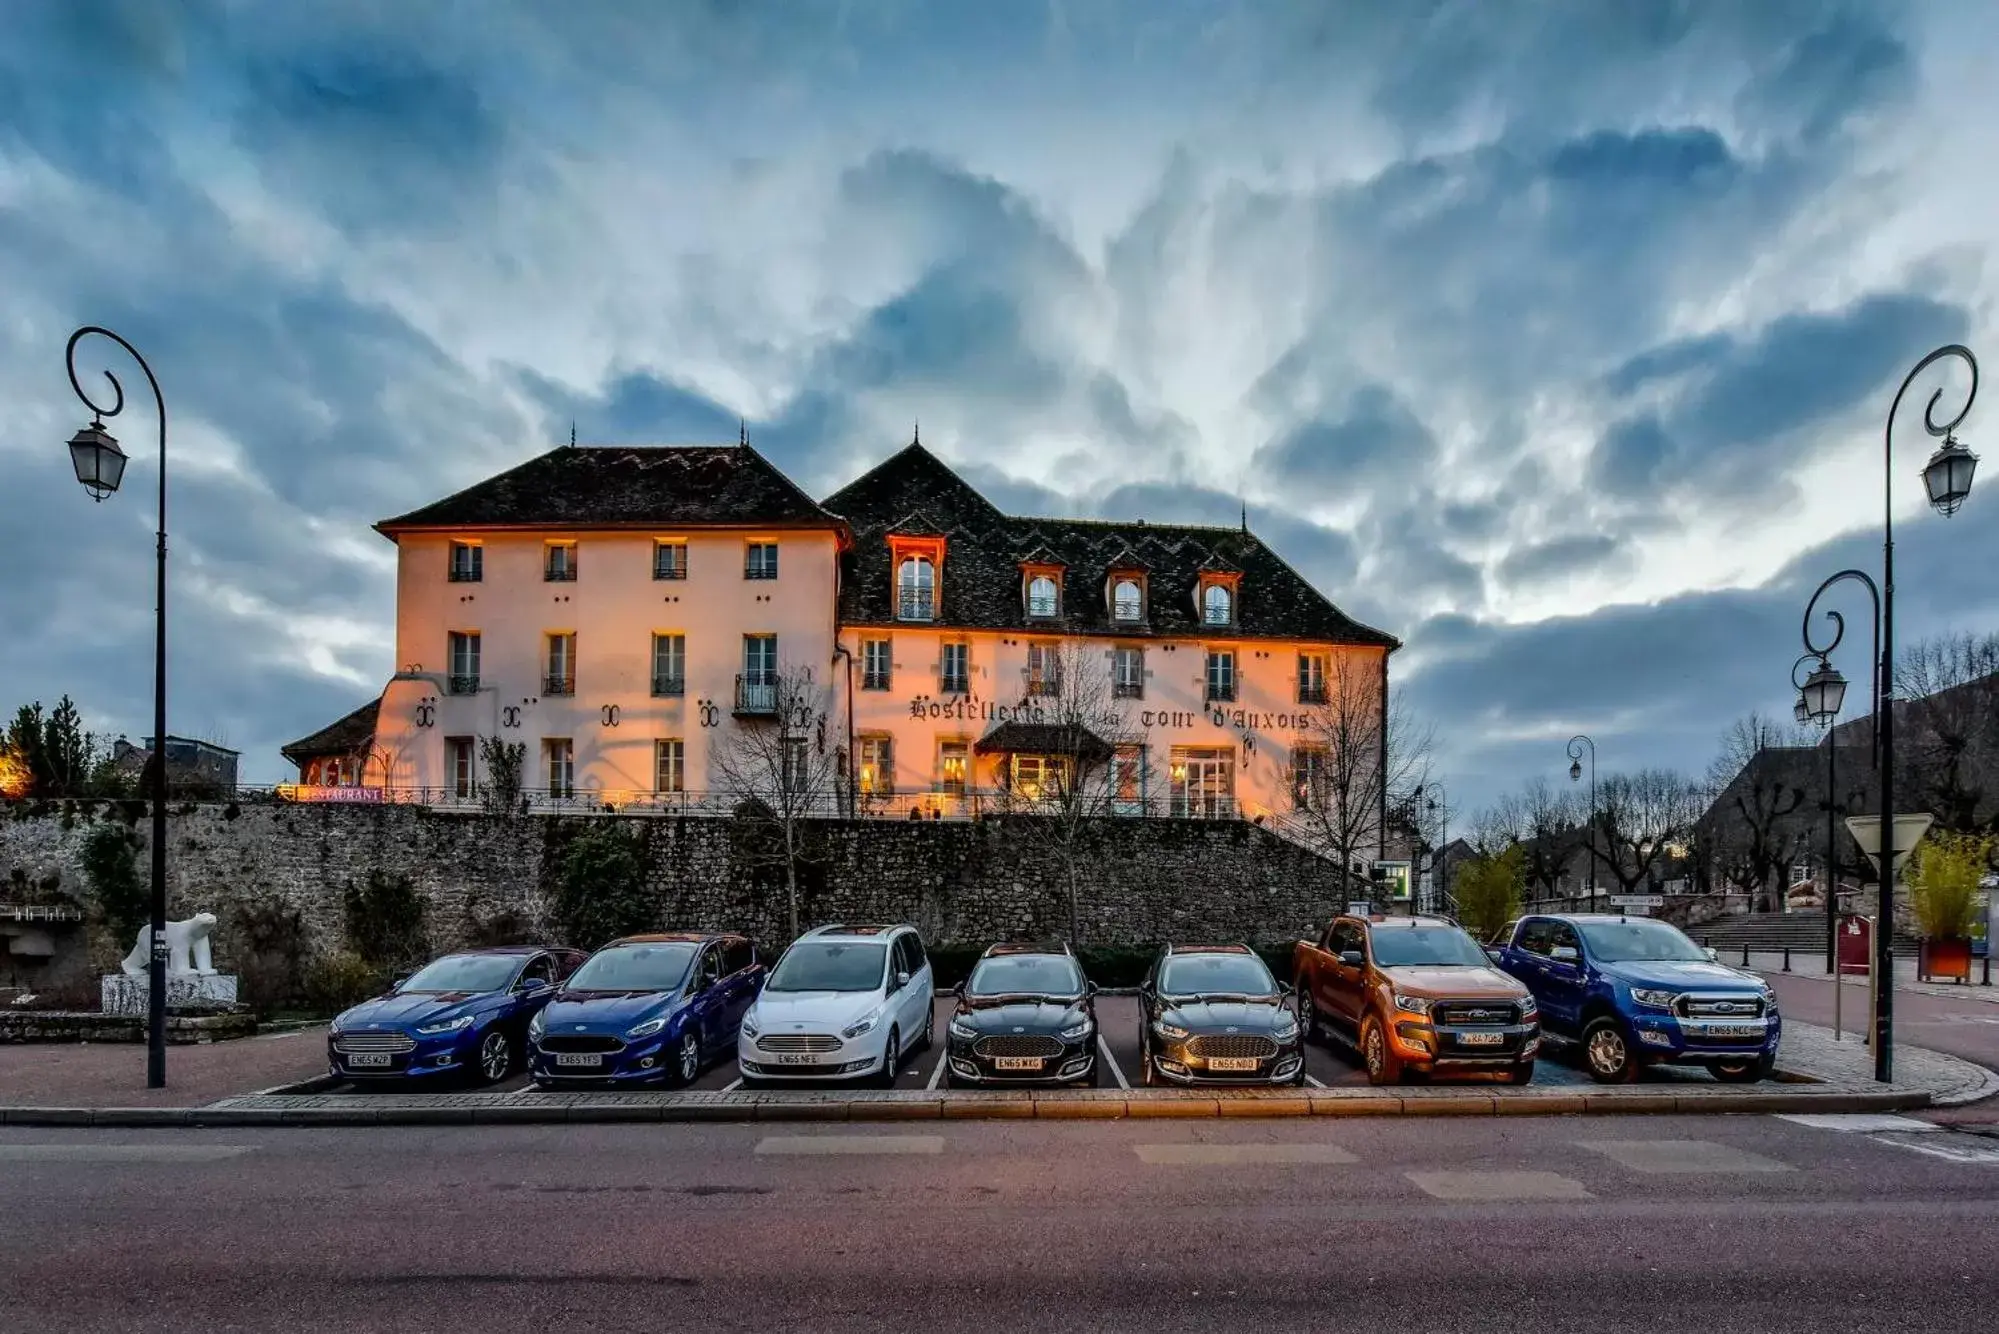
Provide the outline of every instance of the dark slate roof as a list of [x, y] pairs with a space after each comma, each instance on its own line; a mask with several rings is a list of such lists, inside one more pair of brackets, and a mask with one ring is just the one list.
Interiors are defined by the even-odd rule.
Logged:
[[355, 754], [371, 745], [376, 732], [382, 698], [378, 697], [325, 728], [281, 748], [281, 754], [292, 761], [318, 756]]
[[1085, 760], [1109, 758], [1113, 750], [1109, 743], [1081, 724], [1051, 723], [1027, 723], [1008, 721], [998, 724], [977, 742], [975, 748], [981, 753], [1010, 753], [1078, 756]]
[[[1351, 619], [1247, 530], [1199, 526], [1006, 516], [918, 443], [910, 445], [822, 502], [826, 509], [846, 519], [853, 529], [854, 544], [842, 557], [841, 621], [846, 624], [895, 625], [888, 532], [916, 510], [941, 526], [948, 541], [940, 579], [939, 627], [1061, 631], [1133, 637], [1279, 638], [1398, 648], [1395, 637]], [[1201, 624], [1194, 605], [1197, 576], [1215, 570], [1241, 571], [1238, 625], [1223, 632]], [[1020, 565], [1028, 559], [1065, 565], [1063, 617], [1029, 622], [1023, 606]], [[1113, 622], [1103, 586], [1111, 567], [1147, 568], [1148, 620], [1142, 627]]]
[[724, 446], [564, 446], [438, 501], [375, 526], [385, 534], [412, 528], [683, 526], [706, 524], [763, 524], [835, 526], [837, 522], [748, 444]]

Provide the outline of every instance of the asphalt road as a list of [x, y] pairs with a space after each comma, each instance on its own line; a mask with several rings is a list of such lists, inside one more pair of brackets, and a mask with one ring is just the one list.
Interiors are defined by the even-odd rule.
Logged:
[[[1980, 997], [1972, 987], [1963, 999], [1898, 989], [1893, 997], [1895, 1041], [1953, 1055], [1999, 1071], [1999, 1005]], [[1835, 993], [1830, 978], [1773, 972], [1761, 974], [1777, 993], [1783, 1014], [1811, 1023], [1832, 1027]], [[1865, 977], [1844, 980], [1840, 1005], [1843, 1029], [1847, 1034], [1865, 1033], [1868, 1022], [1868, 992]]]
[[1316, 1120], [1276, 1122], [934, 1123], [866, 1126], [688, 1125], [143, 1132], [0, 1130], [0, 1331], [302, 1328], [355, 1331], [693, 1329], [713, 1331], [1248, 1330], [1790, 1331], [1985, 1328], [1992, 1304], [1992, 1237], [1999, 1228], [1999, 1141], [1920, 1125], [1873, 1135], [1759, 1117]]

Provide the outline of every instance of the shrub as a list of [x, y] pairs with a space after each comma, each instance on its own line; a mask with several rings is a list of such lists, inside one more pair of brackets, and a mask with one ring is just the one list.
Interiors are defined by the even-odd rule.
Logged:
[[656, 924], [657, 904], [646, 888], [644, 847], [640, 835], [613, 819], [602, 819], [572, 838], [562, 855], [553, 911], [566, 943], [577, 948], [594, 949], [612, 939], [650, 929]]
[[1524, 877], [1525, 850], [1515, 845], [1496, 855], [1475, 858], [1460, 865], [1453, 886], [1458, 904], [1459, 918], [1466, 930], [1481, 942], [1492, 942], [1519, 911]]
[[108, 932], [128, 950], [141, 925], [150, 920], [150, 887], [140, 877], [135, 858], [139, 840], [128, 828], [111, 824], [95, 826], [84, 839], [79, 858], [92, 904]]
[[299, 911], [279, 901], [272, 900], [240, 906], [233, 913], [229, 924], [238, 941], [235, 962], [243, 981], [246, 998], [266, 1010], [293, 1004], [304, 998], [308, 988], [305, 969], [306, 929]]
[[344, 894], [344, 924], [348, 945], [369, 966], [385, 971], [414, 966], [426, 960], [429, 950], [425, 927], [425, 904], [406, 875], [388, 876], [378, 869], [371, 869], [361, 887], [349, 881]]
[[370, 964], [351, 951], [336, 951], [318, 957], [307, 971], [305, 988], [307, 1001], [314, 1009], [328, 1013], [336, 1013], [382, 993], [390, 980], [386, 971]]
[[1911, 907], [1925, 937], [1934, 940], [1968, 938], [1976, 919], [1980, 881], [1985, 872], [1992, 845], [1989, 837], [1932, 830], [1911, 854], [1911, 863], [1907, 870]]

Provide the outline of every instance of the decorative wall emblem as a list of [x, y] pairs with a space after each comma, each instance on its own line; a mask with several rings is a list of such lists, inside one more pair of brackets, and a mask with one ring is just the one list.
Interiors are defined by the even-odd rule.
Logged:
[[704, 698], [698, 701], [696, 706], [699, 716], [699, 725], [704, 728], [715, 728], [719, 722], [719, 707], [713, 700]]
[[816, 732], [816, 752], [821, 755], [825, 754], [826, 746], [826, 719], [823, 714], [818, 717]]
[[436, 705], [434, 697], [425, 697], [415, 706], [415, 725], [420, 728], [431, 728], [435, 723]]
[[518, 728], [521, 724], [521, 708], [517, 706], [507, 706], [502, 709], [502, 726], [508, 728]]
[[613, 704], [602, 706], [601, 713], [602, 726], [615, 728], [620, 725], [621, 711], [620, 706]]

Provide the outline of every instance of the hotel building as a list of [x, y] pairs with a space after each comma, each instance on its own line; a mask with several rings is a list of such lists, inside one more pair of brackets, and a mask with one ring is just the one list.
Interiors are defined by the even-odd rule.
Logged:
[[[827, 813], [953, 819], [992, 810], [996, 794], [1033, 793], [1100, 748], [1111, 813], [1284, 821], [1317, 763], [1330, 682], [1365, 682], [1371, 709], [1385, 699], [1393, 637], [1349, 618], [1247, 529], [1007, 516], [917, 442], [817, 502], [746, 444], [724, 447], [564, 447], [376, 528], [399, 547], [395, 674], [378, 699], [283, 752], [300, 770], [295, 799], [416, 801], [447, 807], [481, 802], [494, 739], [523, 755], [522, 800], [530, 806], [723, 811], [742, 798], [717, 773], [733, 730], [774, 727], [779, 702], [808, 705], [812, 723], [795, 738], [833, 775]], [[1086, 699], [1084, 736], [1060, 724]]]

